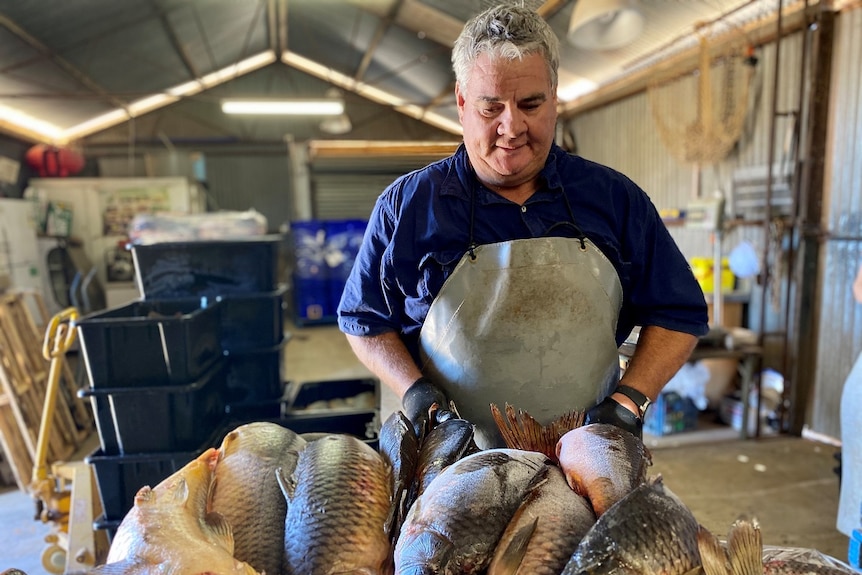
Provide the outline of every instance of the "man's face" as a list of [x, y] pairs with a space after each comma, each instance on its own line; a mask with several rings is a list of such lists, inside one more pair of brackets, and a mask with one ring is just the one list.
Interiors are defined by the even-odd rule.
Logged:
[[465, 146], [472, 164], [480, 180], [491, 189], [502, 190], [519, 186], [532, 181], [544, 166], [555, 132], [557, 98], [552, 91], [547, 67], [541, 54], [532, 54], [520, 60], [494, 59], [483, 53], [476, 61], [470, 73], [467, 85], [456, 84], [456, 94], [460, 120], [463, 128]]

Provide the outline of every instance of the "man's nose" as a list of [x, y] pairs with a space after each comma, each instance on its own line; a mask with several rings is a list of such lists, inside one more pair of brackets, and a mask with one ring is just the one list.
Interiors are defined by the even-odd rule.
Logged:
[[513, 138], [518, 136], [526, 130], [526, 124], [524, 114], [514, 106], [513, 108], [508, 108], [500, 115], [497, 130], [497, 135]]

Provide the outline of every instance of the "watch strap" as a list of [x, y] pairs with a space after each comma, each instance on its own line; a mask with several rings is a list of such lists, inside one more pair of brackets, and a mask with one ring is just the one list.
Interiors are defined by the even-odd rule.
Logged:
[[640, 418], [643, 419], [648, 408], [652, 402], [646, 395], [632, 387], [624, 385], [618, 385], [614, 392], [624, 395], [633, 401], [637, 406]]

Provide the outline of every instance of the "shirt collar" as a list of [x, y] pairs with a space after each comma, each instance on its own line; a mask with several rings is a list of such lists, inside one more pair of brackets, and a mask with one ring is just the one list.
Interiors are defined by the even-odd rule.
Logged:
[[[470, 191], [473, 187], [480, 185], [471, 166], [465, 146], [462, 142], [451, 158], [449, 169], [441, 185], [441, 195], [452, 195], [466, 200], [470, 199]], [[545, 180], [547, 190], [554, 192], [561, 192], [563, 188], [557, 165], [566, 152], [556, 144], [552, 144], [546, 163], [538, 177]]]

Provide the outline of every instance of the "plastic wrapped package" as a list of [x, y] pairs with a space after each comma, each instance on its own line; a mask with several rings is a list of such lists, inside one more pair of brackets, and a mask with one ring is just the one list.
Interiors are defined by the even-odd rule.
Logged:
[[166, 242], [199, 241], [248, 237], [264, 235], [267, 231], [267, 219], [254, 209], [245, 211], [225, 211], [196, 214], [137, 214], [129, 225], [128, 233], [131, 243], [141, 245]]
[[853, 573], [855, 571], [851, 566], [844, 562], [823, 553], [815, 549], [805, 548], [771, 546], [763, 545], [762, 558], [765, 565], [767, 562], [794, 561], [806, 564], [812, 566], [819, 566], [845, 570], [849, 573]]

